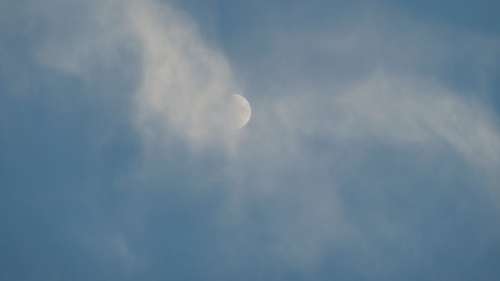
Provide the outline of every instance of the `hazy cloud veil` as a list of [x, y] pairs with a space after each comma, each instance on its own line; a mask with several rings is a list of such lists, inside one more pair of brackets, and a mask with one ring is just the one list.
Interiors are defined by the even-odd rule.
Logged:
[[[182, 257], [172, 272], [193, 280], [201, 276], [226, 280], [242, 275], [244, 280], [299, 280], [324, 279], [336, 273], [346, 276], [345, 280], [368, 280], [372, 277], [402, 278], [422, 272], [445, 272], [440, 277], [459, 278], [464, 265], [500, 255], [500, 227], [497, 221], [499, 200], [500, 138], [498, 111], [490, 102], [491, 89], [487, 87], [495, 78], [495, 62], [500, 58], [500, 38], [468, 31], [420, 24], [379, 9], [367, 14], [355, 10], [335, 24], [313, 29], [287, 29], [262, 20], [264, 26], [257, 37], [267, 41], [263, 53], [241, 55], [229, 54], [202, 35], [204, 30], [176, 1], [54, 1], [43, 7], [26, 9], [25, 13], [43, 21], [44, 38], [38, 40], [32, 55], [40, 65], [89, 86], [80, 94], [113, 96], [97, 101], [126, 103], [125, 112], [111, 111], [110, 116], [126, 116], [126, 130], [138, 141], [137, 157], [126, 171], [111, 175], [110, 185], [123, 200], [115, 206], [118, 219], [95, 223], [105, 229], [90, 235], [76, 235], [90, 257], [97, 256], [108, 266], [125, 273], [124, 278], [144, 277], [162, 281], [176, 253]], [[234, 93], [242, 93], [252, 104], [253, 115], [249, 125], [240, 131], [230, 130], [217, 113], [224, 112], [224, 101]], [[447, 76], [457, 64], [468, 66], [465, 73], [482, 73], [465, 87]], [[110, 140], [118, 129], [90, 132], [98, 148]], [[190, 260], [201, 273], [197, 275], [185, 267]], [[90, 210], [101, 203], [83, 199]], [[73, 18], [73, 27], [65, 29], [65, 17]], [[434, 263], [444, 257], [443, 268], [435, 268]], [[450, 256], [460, 253], [467, 256], [453, 261]], [[494, 268], [477, 269], [495, 275]], [[99, 148], [90, 154], [99, 156]]]

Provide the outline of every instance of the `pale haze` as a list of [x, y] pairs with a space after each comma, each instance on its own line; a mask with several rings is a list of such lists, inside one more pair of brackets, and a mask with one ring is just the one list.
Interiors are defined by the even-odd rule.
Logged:
[[0, 223], [0, 281], [115, 280], [326, 280], [500, 280], [500, 32], [499, 5], [491, 1], [436, 1], [216, 0], [78, 0], [18, 1], [0, 0]]

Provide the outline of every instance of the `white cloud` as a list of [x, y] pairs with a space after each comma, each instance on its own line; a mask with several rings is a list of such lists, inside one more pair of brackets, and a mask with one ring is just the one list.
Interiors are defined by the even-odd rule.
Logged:
[[426, 142], [431, 145], [436, 142], [445, 141], [466, 159], [481, 168], [493, 165], [498, 165], [500, 160], [500, 135], [494, 121], [492, 113], [484, 106], [470, 98], [462, 97], [443, 87], [428, 81], [402, 79], [394, 75], [376, 75], [360, 83], [349, 93], [336, 97], [334, 107], [335, 115], [339, 118], [336, 126], [334, 125], [335, 134], [350, 137], [377, 137], [390, 142], [394, 141], [410, 143]]
[[[494, 114], [472, 96], [457, 92], [421, 71], [426, 70], [433, 74], [442, 71], [442, 65], [454, 58], [455, 52], [446, 53], [450, 46], [429, 29], [406, 29], [404, 33], [378, 32], [375, 28], [327, 31], [313, 37], [316, 47], [309, 48], [297, 43], [305, 38], [299, 33], [282, 35], [266, 65], [271, 65], [266, 73], [259, 73], [267, 79], [289, 67], [298, 71], [289, 71], [284, 85], [276, 85], [266, 93], [250, 94], [254, 105], [254, 119], [248, 128], [238, 133], [226, 131], [213, 115], [222, 105], [225, 97], [241, 91], [233, 76], [229, 62], [220, 51], [203, 40], [196, 26], [186, 15], [156, 1], [112, 1], [95, 5], [100, 19], [80, 33], [72, 34], [66, 44], [52, 43], [44, 47], [42, 61], [73, 74], [91, 76], [88, 65], [107, 63], [121, 43], [131, 39], [140, 59], [138, 83], [132, 113], [138, 129], [144, 138], [145, 162], [162, 153], [162, 147], [170, 146], [172, 139], [181, 138], [196, 152], [189, 156], [198, 160], [196, 153], [223, 147], [221, 169], [229, 193], [243, 213], [256, 206], [265, 211], [271, 222], [268, 226], [276, 253], [306, 265], [313, 264], [352, 230], [344, 217], [341, 198], [337, 195], [338, 185], [333, 169], [353, 164], [337, 155], [336, 141], [358, 143], [376, 141], [410, 147], [415, 144], [432, 147], [446, 143], [474, 167], [493, 171], [500, 167], [500, 135]], [[310, 70], [306, 65], [283, 62], [274, 64], [276, 57], [305, 57], [316, 51], [331, 61], [331, 75], [345, 73], [329, 79], [307, 80], [304, 74]], [[310, 140], [320, 140], [328, 145], [328, 151], [320, 153], [311, 148]], [[459, 50], [471, 60], [483, 47], [478, 43], [478, 49]], [[248, 91], [254, 89], [260, 80], [250, 76]], [[415, 46], [422, 38], [426, 38], [426, 49]], [[437, 158], [432, 161], [447, 161]]]
[[147, 1], [145, 2], [131, 2], [129, 13], [132, 28], [138, 39], [142, 48], [143, 70], [143, 75], [138, 95], [140, 126], [147, 128], [148, 132], [155, 135], [154, 131], [168, 130], [172, 129], [196, 145], [214, 141], [224, 141], [231, 137], [224, 129], [224, 125], [217, 114], [223, 110], [224, 103], [231, 94], [239, 92], [238, 87], [233, 79], [229, 65], [223, 55], [213, 48], [208, 46], [200, 37], [195, 26], [188, 18], [164, 5]]

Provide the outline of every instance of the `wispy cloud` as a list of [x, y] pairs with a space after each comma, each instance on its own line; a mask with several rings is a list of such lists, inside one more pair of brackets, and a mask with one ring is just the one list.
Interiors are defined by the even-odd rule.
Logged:
[[[264, 231], [269, 236], [268, 245], [277, 256], [310, 266], [350, 238], [357, 231], [347, 217], [339, 190], [345, 188], [338, 178], [355, 178], [357, 166], [349, 157], [362, 144], [375, 142], [390, 146], [410, 148], [415, 145], [422, 145], [429, 149], [451, 148], [475, 169], [488, 169], [490, 175], [500, 167], [500, 133], [496, 114], [475, 96], [485, 88], [477, 87], [466, 93], [458, 91], [443, 78], [452, 62], [461, 61], [485, 72], [487, 80], [490, 59], [499, 55], [492, 50], [497, 44], [495, 40], [484, 40], [471, 33], [455, 31], [473, 47], [454, 49], [447, 33], [419, 26], [407, 20], [395, 19], [388, 23], [378, 17], [375, 26], [370, 26], [371, 22], [349, 20], [339, 28], [321, 30], [313, 33], [289, 32], [272, 38], [271, 51], [255, 62], [239, 66], [260, 70], [248, 76], [244, 88], [233, 78], [239, 69], [233, 69], [222, 51], [204, 41], [195, 23], [186, 15], [162, 3], [154, 1], [107, 1], [89, 3], [98, 18], [89, 17], [77, 33], [65, 34], [63, 43], [58, 39], [49, 39], [40, 52], [41, 61], [69, 73], [93, 79], [93, 66], [119, 62], [124, 56], [113, 57], [125, 42], [137, 59], [137, 84], [133, 91], [131, 115], [142, 138], [145, 155], [142, 174], [160, 173], [146, 170], [153, 165], [163, 164], [163, 153], [179, 139], [188, 144], [193, 162], [202, 161], [211, 150], [222, 156], [209, 164], [219, 165], [220, 169], [199, 173], [207, 177], [222, 177], [219, 181], [230, 199], [225, 213], [221, 215], [224, 227], [233, 219], [243, 229], [251, 227], [245, 223], [255, 210], [265, 213]], [[228, 132], [214, 113], [220, 111], [228, 95], [245, 90], [256, 112], [250, 126], [239, 132]], [[324, 68], [318, 70], [307, 61], [320, 54]], [[429, 161], [453, 161], [439, 154]], [[190, 168], [209, 169], [197, 164]], [[348, 175], [339, 175], [340, 171], [349, 171]], [[482, 187], [491, 183], [479, 182]], [[321, 74], [313, 78], [311, 72]], [[392, 26], [401, 24], [400, 29]]]

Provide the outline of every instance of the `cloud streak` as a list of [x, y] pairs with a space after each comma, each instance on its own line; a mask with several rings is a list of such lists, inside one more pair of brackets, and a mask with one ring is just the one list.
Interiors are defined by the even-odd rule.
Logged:
[[[91, 81], [97, 79], [92, 70], [120, 62], [125, 57], [118, 51], [124, 42], [134, 58], [138, 76], [132, 92], [131, 117], [142, 139], [143, 165], [136, 173], [142, 179], [154, 176], [167, 181], [160, 166], [165, 167], [179, 142], [188, 147], [186, 154], [189, 172], [198, 169], [203, 177], [214, 178], [228, 198], [219, 220], [221, 231], [229, 237], [240, 235], [252, 245], [268, 249], [271, 255], [308, 269], [317, 266], [326, 257], [337, 250], [356, 249], [356, 242], [369, 243], [357, 224], [351, 220], [343, 193], [345, 189], [353, 189], [362, 194], [366, 190], [344, 183], [363, 176], [355, 174], [362, 161], [374, 156], [369, 152], [358, 151], [370, 144], [409, 149], [417, 145], [439, 153], [428, 162], [452, 163], [452, 159], [443, 158], [443, 146], [464, 158], [473, 169], [486, 170], [491, 177], [500, 166], [500, 134], [496, 115], [474, 96], [454, 90], [442, 78], [450, 62], [463, 53], [474, 69], [488, 69], [487, 62], [498, 54], [476, 57], [483, 50], [490, 52], [497, 43], [489, 43], [463, 32], [464, 41], [477, 42], [471, 49], [449, 50], [449, 42], [431, 29], [414, 27], [411, 22], [396, 20], [390, 24], [402, 23], [406, 30], [391, 30], [388, 23], [367, 27], [371, 23], [344, 23], [341, 28], [321, 31], [312, 36], [313, 48], [300, 44], [308, 35], [287, 33], [272, 40], [271, 52], [262, 55], [264, 63], [253, 62], [242, 66], [252, 69], [268, 69], [264, 73], [250, 74], [242, 87], [237, 81], [238, 68], [232, 68], [228, 58], [217, 48], [205, 42], [194, 22], [186, 15], [166, 4], [155, 1], [105, 1], [88, 4], [99, 20], [83, 24], [82, 32], [64, 36], [65, 42], [49, 39], [40, 52], [40, 61], [57, 69]], [[254, 107], [254, 118], [249, 126], [240, 132], [228, 131], [215, 113], [223, 111], [224, 100], [232, 94], [244, 90]], [[315, 53], [320, 53], [326, 65], [319, 78], [311, 77], [306, 72], [317, 72], [308, 63]], [[244, 232], [252, 227], [260, 229], [268, 240], [250, 239]], [[121, 235], [117, 248], [128, 255], [134, 256]], [[252, 224], [252, 215], [261, 212], [263, 227]], [[415, 38], [427, 40], [423, 49], [415, 42]], [[391, 227], [405, 230], [412, 221]], [[491, 184], [479, 181], [478, 186], [489, 188]], [[213, 170], [198, 163], [207, 163], [218, 168]], [[420, 168], [416, 165], [413, 177], [418, 177]], [[272, 80], [273, 86], [263, 81]]]

